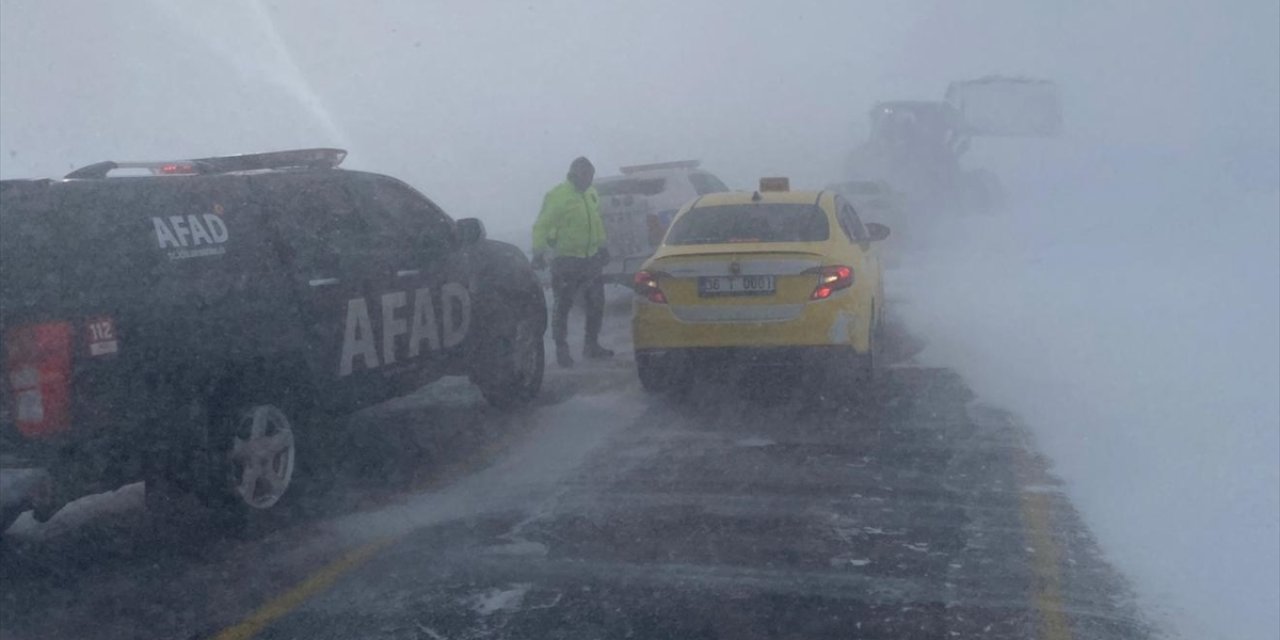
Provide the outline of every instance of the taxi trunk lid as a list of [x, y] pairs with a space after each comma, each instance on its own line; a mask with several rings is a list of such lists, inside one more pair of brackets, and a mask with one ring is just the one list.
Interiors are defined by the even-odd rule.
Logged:
[[[815, 270], [824, 264], [823, 255], [804, 243], [781, 243], [767, 250], [749, 250], [731, 245], [685, 247], [673, 252], [667, 252], [652, 263], [660, 286], [677, 316], [692, 321], [761, 322], [783, 320], [799, 315], [816, 286], [818, 276]], [[720, 308], [719, 312], [695, 312], [694, 308]]]

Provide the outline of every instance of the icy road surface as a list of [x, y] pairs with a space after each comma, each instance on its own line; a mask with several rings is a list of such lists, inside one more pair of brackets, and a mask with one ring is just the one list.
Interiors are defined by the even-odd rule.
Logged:
[[465, 383], [447, 381], [355, 417], [359, 446], [382, 455], [348, 469], [340, 487], [308, 502], [294, 520], [258, 538], [231, 542], [156, 526], [141, 512], [141, 486], [83, 500], [43, 527], [24, 517], [11, 531], [0, 571], [0, 636], [7, 638], [725, 638], [1026, 638], [1103, 640], [1152, 636], [1121, 578], [1102, 560], [1091, 537], [1013, 416], [976, 401], [963, 380], [950, 370], [914, 366], [906, 356], [886, 374], [874, 402], [856, 408], [819, 406], [764, 379], [724, 377], [699, 386], [693, 401], [681, 404], [641, 393], [628, 350], [626, 305], [611, 305], [607, 343], [621, 351], [615, 361], [551, 369], [539, 405], [510, 416], [491, 411]]

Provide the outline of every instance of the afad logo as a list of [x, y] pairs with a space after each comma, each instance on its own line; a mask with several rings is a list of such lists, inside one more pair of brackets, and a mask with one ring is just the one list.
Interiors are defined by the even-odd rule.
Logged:
[[215, 204], [213, 214], [159, 217], [151, 217], [159, 248], [168, 250], [168, 257], [174, 260], [225, 254], [225, 244], [229, 238], [227, 226], [221, 217], [224, 208], [219, 204]]

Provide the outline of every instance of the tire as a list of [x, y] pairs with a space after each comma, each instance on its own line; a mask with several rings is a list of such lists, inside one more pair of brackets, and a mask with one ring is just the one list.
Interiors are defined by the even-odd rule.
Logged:
[[878, 322], [871, 332], [869, 340], [869, 347], [868, 352], [859, 356], [860, 379], [866, 386], [874, 386], [880, 375], [880, 348], [879, 327]]
[[190, 519], [190, 508], [203, 506], [212, 511], [214, 528], [228, 533], [242, 533], [281, 518], [298, 495], [304, 458], [319, 458], [319, 447], [302, 447], [302, 433], [317, 445], [321, 431], [317, 412], [300, 409], [291, 399], [265, 397], [260, 393], [244, 392], [192, 402], [184, 413], [202, 436], [199, 442], [174, 443], [176, 450], [148, 463], [146, 474], [146, 506], [165, 520]]
[[545, 347], [544, 336], [546, 324], [545, 304], [502, 305], [502, 309], [489, 317], [494, 324], [492, 330], [485, 333], [476, 358], [478, 366], [471, 376], [472, 382], [478, 386], [489, 404], [500, 409], [511, 409], [528, 404], [536, 398], [541, 388], [545, 370]]
[[670, 388], [670, 379], [665, 374], [664, 368], [655, 358], [637, 354], [636, 358], [637, 372], [642, 388], [647, 392], [651, 394], [665, 393]]
[[218, 430], [225, 438], [230, 435], [230, 440], [222, 450], [227, 459], [214, 467], [220, 467], [223, 478], [215, 478], [213, 499], [230, 501], [237, 510], [249, 509], [264, 510], [272, 508], [285, 496], [292, 483], [297, 461], [297, 445], [293, 422], [286, 411], [274, 404], [253, 402], [239, 407], [230, 416], [230, 434], [224, 428]]
[[[839, 353], [832, 354], [825, 367], [823, 373], [812, 385], [826, 401], [836, 406], [851, 406], [862, 405], [874, 397], [880, 374], [879, 351], [879, 323], [874, 319], [875, 323], [870, 331], [869, 348], [866, 352], [857, 352], [852, 347], [841, 349]], [[876, 318], [874, 305], [870, 317]]]
[[875, 398], [882, 373], [880, 352], [881, 332], [880, 316], [876, 314], [876, 308], [873, 303], [872, 311], [873, 325], [870, 330], [868, 343], [869, 347], [866, 353], [856, 354], [854, 358], [855, 362], [856, 378], [853, 382], [852, 397], [857, 404], [867, 404]]
[[643, 389], [650, 394], [668, 394], [678, 399], [685, 397], [688, 393], [694, 378], [691, 364], [677, 352], [656, 356], [642, 353], [636, 354], [637, 373]]

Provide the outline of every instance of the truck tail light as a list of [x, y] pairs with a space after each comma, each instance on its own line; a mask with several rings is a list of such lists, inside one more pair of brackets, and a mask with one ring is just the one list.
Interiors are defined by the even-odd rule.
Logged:
[[667, 299], [664, 293], [659, 286], [657, 274], [649, 271], [639, 271], [634, 275], [633, 285], [636, 293], [647, 298], [650, 302], [662, 304], [667, 304]]
[[851, 287], [853, 283], [854, 274], [852, 268], [847, 266], [824, 266], [808, 271], [819, 276], [818, 283], [810, 297], [811, 300], [820, 300], [827, 299], [836, 291]]
[[11, 404], [10, 412], [20, 433], [27, 438], [47, 437], [66, 431], [70, 426], [71, 393], [72, 325], [66, 322], [52, 322], [16, 327], [5, 333], [5, 382]]

